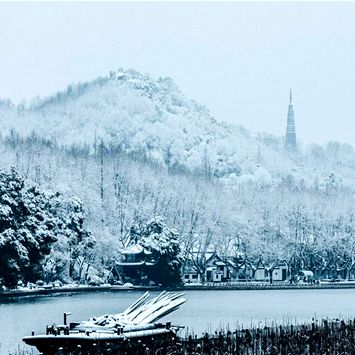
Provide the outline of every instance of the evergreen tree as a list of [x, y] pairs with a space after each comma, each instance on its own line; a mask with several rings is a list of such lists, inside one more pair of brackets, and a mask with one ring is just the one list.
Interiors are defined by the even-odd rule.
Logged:
[[175, 286], [181, 284], [181, 266], [183, 261], [178, 240], [178, 234], [174, 229], [170, 229], [163, 221], [162, 217], [155, 217], [144, 225], [140, 233], [140, 238], [137, 242], [147, 250], [152, 253], [152, 258], [155, 262], [154, 265], [147, 266], [146, 271], [149, 279], [164, 286]]
[[37, 186], [26, 183], [22, 177], [12, 168], [10, 172], [0, 172], [0, 282], [9, 287], [17, 286], [18, 281], [33, 282], [44, 276], [44, 258], [50, 254], [52, 248], [56, 241], [65, 238], [69, 247], [70, 255], [73, 260], [76, 250], [80, 250], [80, 244], [84, 243], [90, 235], [83, 227], [83, 214], [81, 202], [76, 199], [65, 199], [61, 194], [44, 191]]

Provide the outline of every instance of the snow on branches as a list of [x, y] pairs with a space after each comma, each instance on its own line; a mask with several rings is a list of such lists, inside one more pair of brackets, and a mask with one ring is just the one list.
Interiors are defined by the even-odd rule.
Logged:
[[180, 248], [178, 238], [178, 234], [175, 229], [169, 228], [164, 222], [162, 217], [156, 216], [141, 226], [135, 225], [131, 230], [131, 235], [133, 232], [136, 243], [144, 248], [149, 253], [151, 253], [151, 264], [146, 268], [146, 272], [149, 279], [166, 286], [179, 284], [181, 282], [180, 271], [183, 259]]
[[38, 186], [27, 183], [13, 168], [8, 172], [0, 171], [0, 252], [1, 256], [0, 265], [0, 282], [7, 286], [15, 286], [20, 281], [35, 281], [44, 276], [44, 261], [53, 251], [53, 246], [58, 240], [67, 239], [67, 244], [66, 252], [72, 256], [90, 235], [83, 227], [83, 212], [81, 202], [76, 199], [66, 199], [60, 194], [41, 190]]

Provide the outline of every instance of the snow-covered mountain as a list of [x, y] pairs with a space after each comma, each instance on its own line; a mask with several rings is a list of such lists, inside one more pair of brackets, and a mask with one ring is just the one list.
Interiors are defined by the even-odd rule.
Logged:
[[290, 183], [300, 186], [312, 187], [316, 184], [322, 189], [327, 183], [354, 186], [353, 178], [355, 171], [355, 155], [352, 146], [332, 142], [324, 147], [313, 145], [301, 148], [299, 152], [294, 154], [287, 153], [283, 147], [283, 139], [264, 134], [253, 134], [242, 127], [216, 121], [209, 113], [207, 108], [184, 96], [171, 78], [160, 78], [155, 80], [148, 75], [144, 75], [132, 70], [119, 70], [107, 76], [88, 83], [69, 86], [65, 92], [60, 92], [49, 98], [37, 101], [27, 108], [12, 105], [4, 102], [0, 107], [0, 129], [3, 137], [16, 133], [23, 137], [30, 136], [33, 132], [46, 139], [53, 141], [59, 146], [87, 146], [92, 152], [102, 140], [106, 146], [118, 148], [123, 152], [144, 158], [173, 169], [181, 169], [202, 174], [208, 178], [216, 177], [227, 183], [235, 184], [244, 183], [255, 183], [263, 185]]
[[324, 256], [354, 254], [355, 156], [352, 146], [331, 142], [322, 147], [317, 145], [303, 146], [295, 153], [285, 152], [283, 139], [265, 134], [253, 134], [242, 127], [218, 122], [211, 117], [207, 109], [188, 99], [181, 93], [171, 79], [154, 79], [131, 70], [120, 70], [104, 78], [100, 78], [90, 83], [69, 86], [66, 91], [44, 100], [38, 100], [27, 108], [4, 102], [0, 105], [0, 168], [8, 171], [14, 166], [24, 178], [52, 191], [60, 191], [65, 197], [78, 196], [83, 203], [85, 214], [85, 225], [96, 239], [97, 264], [116, 258], [119, 248], [124, 244], [132, 226], [145, 222], [156, 216], [160, 216], [177, 229], [182, 247], [186, 250], [196, 243], [202, 248], [213, 247], [223, 255], [241, 251], [252, 256], [271, 260], [288, 258], [292, 255], [307, 255], [310, 250]]

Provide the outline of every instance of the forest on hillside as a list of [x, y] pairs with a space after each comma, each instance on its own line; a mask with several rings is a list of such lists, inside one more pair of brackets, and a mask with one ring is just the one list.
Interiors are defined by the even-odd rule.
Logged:
[[90, 265], [99, 270], [107, 269], [119, 258], [120, 250], [130, 243], [132, 226], [141, 226], [155, 216], [161, 216], [167, 225], [175, 229], [183, 257], [187, 257], [197, 250], [203, 255], [207, 251], [215, 250], [223, 257], [242, 257], [253, 261], [261, 256], [268, 266], [280, 260], [296, 263], [299, 268], [322, 268], [331, 264], [338, 268], [352, 267], [355, 262], [355, 246], [354, 191], [338, 183], [334, 175], [310, 187], [291, 178], [285, 180], [280, 184], [271, 183], [261, 172], [259, 178], [248, 179], [232, 186], [216, 178], [207, 178], [202, 170], [201, 174], [172, 171], [139, 155], [128, 155], [101, 142], [95, 149], [93, 155], [86, 149], [75, 146], [68, 148], [59, 147], [51, 141], [33, 135], [25, 139], [13, 134], [0, 140], [0, 167], [8, 171], [13, 167], [24, 179], [47, 191], [59, 191], [63, 198], [69, 199], [75, 196], [81, 200], [83, 212], [83, 226], [95, 240], [94, 251], [90, 253]]

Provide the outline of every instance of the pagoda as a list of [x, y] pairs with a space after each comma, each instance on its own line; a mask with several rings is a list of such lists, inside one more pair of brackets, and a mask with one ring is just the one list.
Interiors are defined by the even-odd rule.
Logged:
[[287, 121], [287, 125], [285, 139], [285, 145], [286, 149], [291, 150], [296, 150], [297, 148], [296, 134], [295, 125], [294, 112], [293, 108], [292, 95], [292, 91], [290, 88], [289, 104], [288, 108]]

